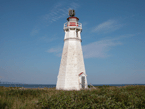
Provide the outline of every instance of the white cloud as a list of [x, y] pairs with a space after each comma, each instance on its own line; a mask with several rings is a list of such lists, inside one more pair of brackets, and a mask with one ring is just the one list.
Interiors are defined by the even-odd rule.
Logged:
[[52, 53], [54, 53], [57, 57], [61, 57], [63, 49], [64, 48], [58, 47], [53, 47], [55, 48], [51, 48], [45, 52]]
[[31, 32], [30, 34], [31, 36], [35, 36], [39, 31], [39, 29], [38, 28], [34, 28]]
[[109, 56], [107, 52], [114, 46], [121, 45], [123, 44], [115, 39], [105, 39], [103, 40], [97, 41], [84, 46], [83, 47], [84, 58], [104, 58]]
[[[55, 4], [51, 10], [49, 10], [49, 13], [47, 13], [41, 17], [41, 19], [40, 23], [39, 21], [38, 24], [35, 25], [38, 27], [40, 28], [34, 28], [31, 32], [30, 35], [33, 36], [37, 35], [41, 29], [42, 27], [46, 26], [47, 25], [48, 27], [49, 24], [54, 22], [60, 19], [61, 18], [62, 18], [66, 16], [67, 18], [68, 13], [68, 9], [71, 8], [76, 10], [79, 6], [77, 3], [73, 2], [66, 3], [64, 2], [59, 2]], [[44, 20], [45, 21], [45, 25], [41, 22], [42, 21]]]
[[127, 35], [122, 35], [118, 37], [110, 38], [105, 38], [99, 41], [93, 42], [87, 45], [85, 45], [81, 48], [83, 48], [84, 58], [105, 58], [110, 56], [108, 53], [112, 48], [116, 46], [124, 44], [121, 42], [121, 39], [133, 37], [134, 36], [138, 34], [125, 34]]
[[[107, 37], [107, 39], [108, 39], [113, 40], [120, 40], [126, 38], [130, 38], [136, 35], [138, 35], [138, 33], [136, 34], [129, 34], [121, 35], [113, 38], [109, 37], [111, 38]], [[101, 39], [104, 40], [106, 39], [106, 38], [103, 38], [105, 39]]]
[[80, 6], [76, 3], [72, 2], [70, 3], [65, 5], [65, 3], [57, 3], [54, 7], [50, 12], [50, 13], [44, 15], [43, 18], [44, 19], [48, 21], [48, 22], [52, 22], [51, 23], [56, 21], [63, 17], [67, 16], [68, 14], [68, 10], [69, 8], [76, 9]]
[[39, 40], [41, 40], [47, 42], [51, 42], [60, 38], [59, 36], [58, 38], [56, 34], [52, 35], [51, 37], [47, 35], [45, 35], [39, 38]]
[[[115, 38], [113, 39], [105, 39], [91, 43], [87, 45], [85, 45], [81, 48], [83, 48], [84, 58], [104, 58], [109, 56], [107, 52], [114, 46], [121, 45], [123, 44], [119, 41], [116, 40], [119, 40]], [[61, 57], [62, 53], [61, 53], [63, 49], [64, 48], [56, 47], [58, 48], [54, 47], [56, 48], [52, 48], [47, 51], [47, 52], [51, 53], [55, 53], [56, 56]]]
[[[82, 47], [84, 56], [84, 58], [105, 58], [110, 56], [108, 53], [113, 47], [118, 46], [123, 44], [121, 41], [121, 39], [125, 38], [129, 38], [130, 37], [135, 36], [135, 34], [128, 34], [126, 35], [122, 35], [118, 37], [112, 38], [105, 38], [99, 41], [93, 42], [89, 44], [85, 45]], [[63, 54], [61, 53], [63, 49], [63, 48], [58, 47], [56, 48], [52, 48], [47, 51], [47, 52], [52, 53], [56, 53], [54, 54], [59, 57]]]
[[61, 57], [62, 56], [62, 52], [57, 54], [56, 55], [56, 56]]
[[88, 23], [87, 22], [83, 22], [82, 25], [83, 27], [87, 25]]
[[57, 53], [63, 50], [61, 49], [63, 48], [58, 47], [56, 48], [52, 48], [47, 51], [47, 52], [52, 53]]
[[92, 32], [102, 33], [106, 33], [114, 31], [122, 27], [123, 25], [118, 23], [116, 20], [109, 20], [107, 21], [102, 23], [98, 25], [94, 28]]

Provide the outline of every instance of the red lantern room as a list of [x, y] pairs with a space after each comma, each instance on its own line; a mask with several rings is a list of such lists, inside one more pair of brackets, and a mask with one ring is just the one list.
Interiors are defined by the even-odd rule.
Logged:
[[68, 23], [67, 21], [64, 25], [64, 30], [72, 28], [82, 30], [82, 24], [78, 22], [79, 20], [79, 18], [75, 17], [75, 11], [73, 10], [69, 10], [69, 16], [71, 16], [67, 18]]

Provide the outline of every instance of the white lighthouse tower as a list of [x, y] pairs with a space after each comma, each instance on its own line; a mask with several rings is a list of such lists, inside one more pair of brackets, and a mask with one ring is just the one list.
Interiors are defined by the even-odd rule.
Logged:
[[64, 41], [63, 54], [62, 52], [61, 62], [59, 70], [59, 73], [57, 78], [57, 82], [56, 89], [59, 90], [79, 90], [83, 88], [88, 88], [85, 68], [83, 56], [81, 42], [82, 42], [80, 32], [81, 34], [82, 28], [82, 24], [77, 21], [79, 20], [78, 18], [73, 15], [75, 15], [75, 11], [73, 10], [69, 10], [69, 16], [71, 16], [67, 18], [68, 21], [64, 24], [64, 28], [65, 34]]

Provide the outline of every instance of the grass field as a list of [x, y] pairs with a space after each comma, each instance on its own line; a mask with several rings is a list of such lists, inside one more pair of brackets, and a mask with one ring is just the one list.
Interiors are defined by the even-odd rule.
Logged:
[[100, 86], [94, 87], [97, 89], [90, 88], [89, 90], [71, 91], [56, 90], [55, 88], [43, 88], [31, 89], [16, 87], [0, 87], [0, 109], [145, 109], [145, 86], [141, 86], [138, 85], [134, 86], [124, 86], [120, 87], [110, 86]]

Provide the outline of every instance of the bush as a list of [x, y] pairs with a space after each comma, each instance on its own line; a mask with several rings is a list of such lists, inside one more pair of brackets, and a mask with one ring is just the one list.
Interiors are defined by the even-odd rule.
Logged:
[[24, 89], [20, 90], [20, 89], [16, 87], [14, 88], [10, 87], [8, 88], [4, 87], [0, 87], [0, 109], [6, 109], [4, 108], [13, 109], [42, 109], [49, 109], [47, 108], [54, 109], [73, 109], [77, 108], [84, 109], [111, 109], [120, 109], [118, 108], [125, 109], [130, 109], [139, 108], [137, 109], [145, 108], [145, 86], [124, 86], [119, 88], [112, 86], [97, 86], [96, 89], [89, 90], [71, 91], [56, 90], [55, 88], [34, 89]]
[[[103, 108], [107, 109], [114, 108], [123, 108], [121, 109], [130, 108], [145, 108], [145, 96], [144, 92], [145, 86], [143, 87], [133, 88], [133, 86], [128, 86], [128, 88], [120, 88], [112, 90], [106, 89], [109, 87], [103, 86], [99, 89], [101, 90], [95, 90], [91, 91], [87, 90], [75, 91], [58, 91], [58, 93], [52, 96], [50, 96], [44, 97], [39, 99], [38, 105], [39, 105], [43, 108], [56, 108], [60, 109], [67, 108], [65, 109], [78, 108], [90, 109], [97, 108]], [[140, 93], [137, 93], [138, 92]]]

